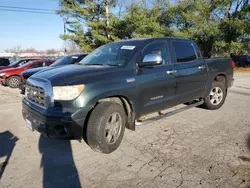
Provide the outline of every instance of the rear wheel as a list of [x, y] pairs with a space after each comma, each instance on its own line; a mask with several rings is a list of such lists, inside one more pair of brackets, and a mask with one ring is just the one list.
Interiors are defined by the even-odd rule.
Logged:
[[122, 140], [124, 134], [125, 128], [126, 115], [123, 107], [119, 104], [112, 102], [101, 102], [94, 108], [89, 118], [89, 119], [86, 130], [86, 139], [87, 143], [93, 150], [98, 151], [104, 153], [110, 153], [116, 150], [119, 146]]
[[212, 85], [212, 89], [211, 89], [209, 94], [204, 100], [204, 104], [201, 106], [207, 109], [214, 110], [218, 109], [224, 104], [227, 94], [226, 87], [224, 83], [224, 82], [215, 81]]
[[17, 76], [10, 76], [12, 77], [8, 78], [7, 83], [8, 86], [12, 88], [18, 88], [21, 82], [21, 78]]

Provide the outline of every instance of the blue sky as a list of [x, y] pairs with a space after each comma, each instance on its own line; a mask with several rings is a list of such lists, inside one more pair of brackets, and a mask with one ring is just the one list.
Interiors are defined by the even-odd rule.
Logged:
[[[58, 36], [63, 33], [63, 23], [62, 19], [59, 15], [47, 14], [49, 15], [43, 14], [26, 13], [16, 12], [0, 11], [0, 52], [18, 45], [20, 45], [23, 49], [32, 47], [39, 50], [52, 49], [50, 48], [61, 49], [63, 46], [63, 41]], [[13, 6], [50, 9], [58, 9], [58, 0], [0, 0], [0, 6]]]

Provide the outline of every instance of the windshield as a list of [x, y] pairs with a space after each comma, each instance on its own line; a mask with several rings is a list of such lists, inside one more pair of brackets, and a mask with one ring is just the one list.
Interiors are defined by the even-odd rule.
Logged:
[[130, 60], [133, 56], [136, 50], [135, 42], [130, 42], [128, 43], [123, 42], [119, 43], [113, 43], [105, 45], [97, 49], [84, 58], [83, 60], [79, 62], [79, 64], [86, 65], [101, 65], [118, 66], [122, 66]]
[[30, 61], [22, 65], [18, 66], [18, 68], [23, 68], [32, 63], [34, 61]]
[[79, 55], [67, 55], [69, 56], [65, 56], [59, 59], [49, 66], [54, 67], [64, 65], [66, 65], [74, 63], [76, 60], [77, 59], [79, 58]]
[[15, 66], [19, 64], [22, 60], [18, 60], [13, 62], [8, 66]]

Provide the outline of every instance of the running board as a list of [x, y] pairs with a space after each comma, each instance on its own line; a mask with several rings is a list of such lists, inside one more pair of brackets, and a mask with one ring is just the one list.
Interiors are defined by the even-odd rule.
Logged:
[[151, 123], [154, 121], [158, 121], [159, 120], [173, 115], [181, 112], [192, 108], [195, 107], [202, 105], [204, 102], [203, 98], [202, 100], [196, 101], [198, 100], [189, 103], [189, 105], [183, 107], [169, 112], [164, 113], [160, 112], [157, 113], [160, 115], [152, 117], [144, 120], [138, 121], [136, 121], [135, 125], [143, 125]]

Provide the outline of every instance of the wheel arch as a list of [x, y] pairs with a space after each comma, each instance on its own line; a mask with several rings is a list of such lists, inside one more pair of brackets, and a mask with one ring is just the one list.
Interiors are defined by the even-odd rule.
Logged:
[[84, 125], [83, 131], [86, 131], [87, 126], [89, 118], [94, 108], [100, 103], [106, 101], [114, 102], [119, 104], [123, 106], [124, 109], [127, 116], [126, 119], [126, 128], [130, 129], [131, 130], [135, 130], [135, 109], [133, 104], [132, 103], [126, 96], [122, 95], [109, 95], [111, 96], [106, 96], [102, 98], [95, 102], [91, 109], [88, 113], [85, 120]]
[[224, 86], [227, 86], [227, 75], [224, 73], [220, 73], [215, 76], [214, 77], [213, 81], [217, 81], [222, 82], [226, 85]]
[[99, 103], [103, 101], [108, 101], [117, 103], [123, 106], [125, 112], [127, 116], [126, 128], [127, 128], [131, 130], [135, 130], [135, 111], [134, 107], [132, 103], [126, 96], [122, 95], [116, 95], [114, 96], [110, 96], [100, 99], [95, 105], [95, 107]]
[[8, 79], [15, 76], [20, 78], [22, 81], [22, 77], [18, 74], [12, 74], [10, 75], [6, 75], [6, 79]]

